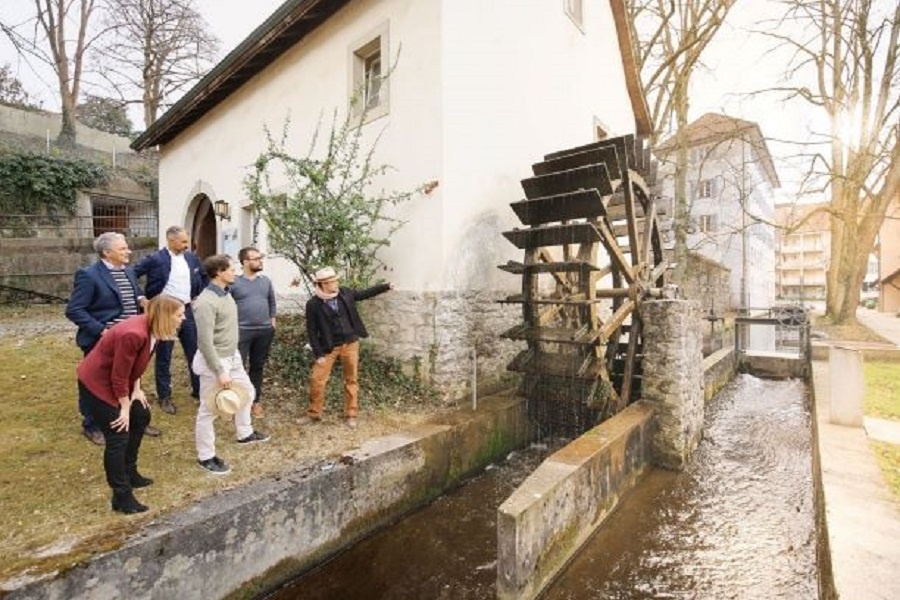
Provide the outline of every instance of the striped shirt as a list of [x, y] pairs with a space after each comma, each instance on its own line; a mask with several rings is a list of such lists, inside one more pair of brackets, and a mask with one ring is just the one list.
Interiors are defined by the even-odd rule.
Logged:
[[136, 295], [133, 287], [126, 274], [124, 269], [111, 269], [110, 272], [117, 286], [121, 296], [123, 309], [120, 315], [107, 325], [113, 325], [139, 313], [138, 308]]

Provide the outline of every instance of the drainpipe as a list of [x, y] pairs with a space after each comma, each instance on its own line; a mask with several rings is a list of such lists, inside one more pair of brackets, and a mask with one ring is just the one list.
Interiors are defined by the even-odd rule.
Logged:
[[477, 355], [476, 350], [473, 346], [471, 355], [472, 357], [472, 409], [473, 411], [477, 410]]

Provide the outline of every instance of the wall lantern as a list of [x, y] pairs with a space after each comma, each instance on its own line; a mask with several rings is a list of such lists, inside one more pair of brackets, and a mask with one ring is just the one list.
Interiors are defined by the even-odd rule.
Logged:
[[220, 199], [215, 201], [214, 206], [214, 213], [219, 219], [224, 220], [230, 220], [230, 207], [229, 203], [225, 201]]

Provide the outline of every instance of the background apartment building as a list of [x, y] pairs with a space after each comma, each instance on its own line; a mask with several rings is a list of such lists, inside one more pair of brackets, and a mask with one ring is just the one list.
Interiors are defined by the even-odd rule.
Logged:
[[826, 292], [826, 275], [830, 254], [830, 220], [826, 202], [816, 204], [798, 204], [780, 205], [776, 207], [778, 259], [777, 270], [777, 295], [780, 300], [801, 301], [824, 300]]
[[[689, 153], [687, 202], [690, 216], [687, 239], [688, 250], [718, 263], [730, 272], [728, 289], [719, 292], [728, 295], [731, 307], [768, 307], [774, 302], [776, 257], [774, 193], [780, 182], [764, 138], [756, 123], [708, 112], [687, 127]], [[671, 137], [659, 146], [657, 153], [660, 158], [664, 197], [674, 198], [675, 140]]]

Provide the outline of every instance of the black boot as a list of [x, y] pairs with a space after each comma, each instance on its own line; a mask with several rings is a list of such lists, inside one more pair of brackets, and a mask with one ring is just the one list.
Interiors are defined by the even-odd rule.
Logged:
[[132, 488], [141, 488], [146, 487], [153, 484], [153, 479], [143, 476], [135, 469], [130, 472], [129, 478], [130, 484]]
[[144, 512], [148, 510], [148, 506], [144, 505], [137, 501], [130, 489], [129, 491], [122, 493], [114, 493], [111, 503], [111, 506], [114, 511], [120, 512], [126, 514], [134, 514]]

